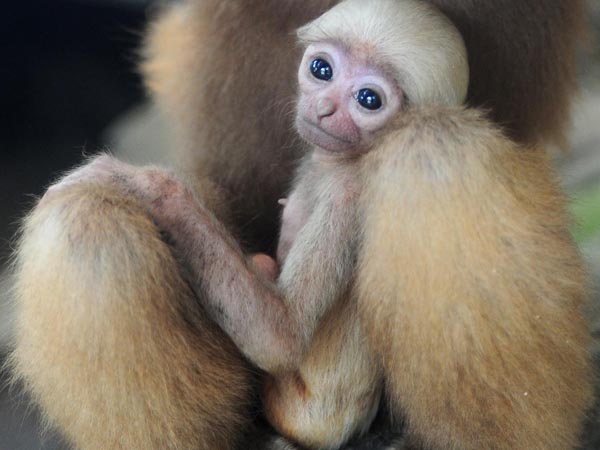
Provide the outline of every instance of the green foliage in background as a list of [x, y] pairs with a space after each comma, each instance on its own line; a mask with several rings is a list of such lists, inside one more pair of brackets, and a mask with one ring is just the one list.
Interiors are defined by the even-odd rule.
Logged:
[[574, 196], [571, 210], [575, 218], [576, 222], [573, 232], [575, 238], [581, 245], [596, 237], [600, 238], [600, 186], [595, 186], [594, 188], [578, 193]]

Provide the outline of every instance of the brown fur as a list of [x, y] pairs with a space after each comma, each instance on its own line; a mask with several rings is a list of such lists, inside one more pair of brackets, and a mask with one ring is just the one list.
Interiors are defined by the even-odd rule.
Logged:
[[[182, 167], [196, 176], [209, 176], [225, 189], [237, 224], [243, 232], [244, 241], [259, 249], [268, 249], [277, 235], [277, 200], [286, 192], [296, 160], [304, 150], [292, 131], [295, 70], [300, 56], [294, 45], [293, 31], [334, 4], [337, 0], [190, 0], [187, 4], [174, 6], [153, 27], [149, 36], [144, 71], [150, 86], [173, 119], [180, 133]], [[583, 31], [584, 0], [430, 0], [454, 21], [465, 39], [471, 70], [469, 104], [489, 109], [494, 122], [505, 127], [510, 136], [528, 144], [544, 139], [562, 142], [569, 118], [570, 100], [575, 88], [575, 48]], [[264, 62], [277, 70], [264, 70]]]
[[[546, 178], [550, 172], [537, 150], [521, 155], [479, 119], [458, 119], [466, 146], [442, 145], [440, 135], [427, 135], [437, 143], [427, 151], [442, 149], [463, 159], [460, 149], [472, 149], [478, 141], [494, 163], [489, 182], [501, 191], [491, 190], [480, 178], [470, 179], [476, 202], [459, 189], [461, 201], [430, 212], [426, 205], [439, 206], [421, 175], [436, 178], [438, 162], [455, 171], [462, 167], [450, 159], [413, 158], [428, 168], [407, 179], [423, 187], [408, 208], [404, 195], [416, 191], [390, 171], [402, 165], [401, 155], [387, 150], [373, 162], [376, 179], [364, 195], [372, 200], [367, 230], [390, 235], [387, 225], [410, 226], [407, 239], [395, 232], [390, 240], [366, 238], [363, 262], [369, 262], [360, 279], [367, 307], [363, 307], [365, 322], [385, 367], [394, 409], [406, 413], [412, 434], [434, 447], [494, 448], [563, 449], [573, 443], [589, 390], [584, 327], [574, 301], [583, 295], [579, 259], [566, 233], [561, 198]], [[250, 416], [247, 408], [252, 380], [231, 342], [204, 318], [168, 247], [159, 239], [158, 230], [137, 202], [101, 185], [86, 185], [64, 191], [38, 207], [29, 218], [19, 254], [17, 296], [19, 314], [15, 369], [47, 414], [79, 449], [233, 449]], [[231, 216], [247, 247], [268, 249], [277, 236], [278, 199], [285, 191], [296, 159], [304, 151], [291, 130], [297, 54], [292, 31], [333, 4], [336, 0], [191, 0], [166, 12], [151, 31], [144, 70], [151, 87], [177, 127], [181, 140], [181, 168], [192, 179], [211, 180], [223, 194], [210, 195], [216, 204], [229, 206], [219, 217]], [[582, 0], [435, 1], [465, 34], [472, 71], [470, 103], [490, 108], [492, 117], [517, 138], [526, 142], [562, 137], [573, 87], [573, 52], [582, 11]], [[479, 202], [483, 229], [506, 231], [519, 245], [478, 238]], [[457, 252], [451, 224], [441, 220], [443, 212], [457, 220], [465, 252]], [[500, 279], [485, 271], [495, 254], [504, 256]], [[296, 280], [296, 292], [320, 271], [314, 267]], [[426, 303], [430, 280], [437, 292], [453, 293]], [[460, 269], [464, 260], [483, 283], [476, 284]], [[465, 303], [476, 312], [470, 317], [451, 289], [465, 293]], [[477, 303], [475, 287], [499, 302]], [[489, 148], [497, 148], [506, 158], [493, 159]], [[493, 199], [498, 201], [501, 221], [492, 212]], [[430, 263], [436, 270], [425, 274], [416, 270]], [[510, 205], [526, 215], [505, 214]], [[492, 386], [496, 401], [481, 393]], [[422, 242], [434, 251], [418, 254]], [[463, 379], [479, 389], [466, 391]], [[523, 281], [529, 288], [503, 280]], [[484, 128], [474, 132], [471, 121]], [[390, 264], [398, 278], [390, 277]], [[515, 319], [499, 321], [506, 314]], [[465, 362], [460, 355], [474, 355]]]
[[29, 218], [25, 228], [17, 269], [20, 275], [15, 291], [18, 309], [17, 346], [13, 356], [15, 370], [51, 420], [77, 448], [89, 450], [120, 449], [182, 449], [229, 450], [235, 448], [243, 431], [249, 425], [252, 376], [235, 347], [205, 316], [179, 274], [178, 266], [169, 249], [161, 240], [157, 229], [137, 203], [104, 186], [83, 185], [70, 188], [43, 202]]
[[508, 136], [522, 143], [531, 144], [544, 140], [564, 145], [566, 131], [569, 125], [571, 100], [576, 89], [576, 49], [585, 34], [585, 0], [524, 0], [520, 1], [504, 0], [428, 0], [440, 8], [455, 24], [465, 39], [471, 72], [470, 88], [467, 104], [489, 109], [492, 120], [503, 127]]
[[564, 200], [543, 151], [533, 148], [526, 152], [506, 139], [476, 111], [442, 110], [410, 113], [400, 123], [400, 130], [387, 137], [381, 148], [365, 157], [371, 161], [364, 167], [369, 180], [364, 191], [365, 234], [358, 278], [361, 314], [372, 346], [382, 358], [392, 409], [396, 414], [405, 416], [409, 432], [427, 448], [460, 450], [489, 449], [567, 450], [575, 448], [585, 411], [593, 395], [587, 349], [590, 336], [581, 312], [585, 299], [585, 276], [580, 257], [570, 235]]
[[[254, 248], [265, 248], [275, 241], [277, 234], [278, 199], [284, 194], [296, 161], [301, 156], [302, 148], [293, 131], [292, 123], [298, 53], [293, 32], [313, 10], [315, 14], [326, 7], [326, 2], [299, 2], [287, 9], [279, 2], [215, 1], [194, 1], [172, 8], [155, 26], [149, 38], [147, 52], [148, 58], [144, 68], [150, 87], [173, 118], [180, 132], [182, 148], [179, 157], [183, 170], [199, 177], [210, 177], [225, 190], [244, 242], [251, 242]], [[270, 43], [268, 51], [262, 51], [266, 42]]]

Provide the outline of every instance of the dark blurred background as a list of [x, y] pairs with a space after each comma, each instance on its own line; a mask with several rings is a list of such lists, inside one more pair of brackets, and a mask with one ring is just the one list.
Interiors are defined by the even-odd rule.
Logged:
[[51, 178], [80, 159], [83, 151], [93, 152], [105, 145], [102, 133], [110, 122], [118, 115], [143, 99], [144, 94], [140, 79], [136, 72], [137, 50], [149, 13], [149, 1], [139, 0], [122, 1], [80, 0], [22, 1], [3, 1], [0, 18], [0, 184], [0, 257], [6, 257], [7, 247], [6, 239], [11, 236], [24, 207], [31, 202], [29, 194], [40, 194]]
[[[84, 152], [93, 153], [107, 146], [106, 129], [116, 117], [144, 100], [144, 90], [136, 70], [137, 52], [146, 23], [155, 8], [147, 0], [49, 0], [43, 1], [16, 0], [2, 2], [0, 18], [0, 270], [10, 251], [10, 240], [24, 211], [33, 203], [32, 194], [40, 195], [50, 181], [67, 168], [80, 161]], [[28, 411], [27, 401], [18, 390], [5, 389], [6, 374], [0, 373], [0, 450], [66, 449], [51, 432], [41, 438], [35, 410]], [[7, 309], [1, 306], [6, 293], [0, 291], [0, 353], [3, 346], [3, 323]]]
[[[158, 9], [158, 0], [13, 0], [3, 2], [0, 17], [0, 227], [0, 365], [10, 331], [5, 282], [2, 277], [2, 266], [10, 252], [10, 240], [16, 230], [19, 219], [34, 201], [32, 195], [40, 195], [46, 186], [64, 170], [81, 161], [83, 155], [110, 148], [126, 159], [128, 149], [138, 154], [140, 147], [152, 147], [158, 156], [163, 148], [164, 127], [156, 110], [148, 107], [141, 81], [136, 71], [137, 52], [145, 25]], [[575, 104], [573, 134], [570, 154], [556, 158], [566, 189], [573, 198], [573, 210], [580, 224], [576, 236], [588, 260], [596, 283], [600, 278], [600, 46], [595, 34], [588, 49], [582, 52], [580, 71], [582, 92]], [[52, 432], [41, 437], [36, 409], [27, 410], [27, 401], [18, 390], [2, 389], [7, 375], [0, 370], [0, 450], [61, 450], [66, 448]], [[586, 433], [585, 450], [600, 450], [600, 437], [594, 414]], [[594, 30], [600, 30], [600, 0], [590, 0]], [[595, 330], [600, 328], [592, 316]]]

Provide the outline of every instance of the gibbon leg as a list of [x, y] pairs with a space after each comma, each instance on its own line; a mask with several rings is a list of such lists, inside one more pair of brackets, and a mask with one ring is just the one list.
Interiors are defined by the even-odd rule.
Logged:
[[227, 450], [235, 447], [251, 417], [248, 412], [251, 396], [251, 375], [241, 356], [227, 337], [209, 321], [180, 274], [177, 262], [156, 227], [136, 202], [109, 187], [97, 184], [77, 184], [45, 198], [26, 220], [16, 263], [17, 278], [15, 291], [17, 314], [16, 347], [12, 356], [13, 371], [50, 419], [78, 449], [186, 449]]

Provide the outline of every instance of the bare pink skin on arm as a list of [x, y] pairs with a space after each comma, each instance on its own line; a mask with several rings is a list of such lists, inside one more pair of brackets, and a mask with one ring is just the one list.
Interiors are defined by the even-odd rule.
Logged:
[[263, 274], [266, 278], [272, 281], [276, 280], [279, 274], [279, 267], [277, 263], [273, 258], [266, 254], [258, 253], [260, 254], [253, 254], [251, 257], [252, 261], [259, 272]]

